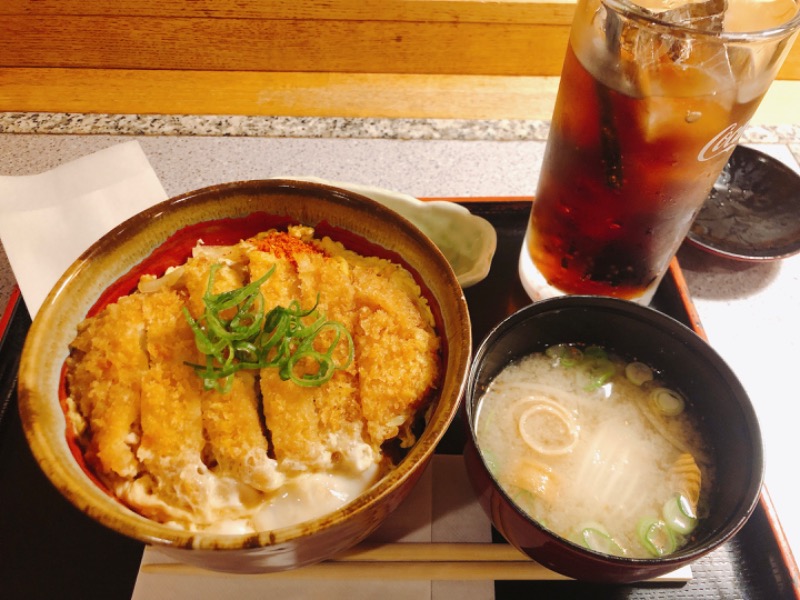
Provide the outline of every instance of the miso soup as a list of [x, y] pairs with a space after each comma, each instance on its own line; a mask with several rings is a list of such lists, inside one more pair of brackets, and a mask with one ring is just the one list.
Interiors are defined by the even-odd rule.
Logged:
[[483, 458], [495, 478], [522, 510], [554, 533], [594, 551], [637, 558], [661, 557], [676, 551], [689, 540], [699, 521], [707, 514], [707, 496], [714, 479], [710, 450], [704, 443], [698, 426], [691, 417], [690, 402], [646, 364], [625, 360], [597, 346], [557, 345], [509, 364], [491, 383], [479, 403], [476, 433]]

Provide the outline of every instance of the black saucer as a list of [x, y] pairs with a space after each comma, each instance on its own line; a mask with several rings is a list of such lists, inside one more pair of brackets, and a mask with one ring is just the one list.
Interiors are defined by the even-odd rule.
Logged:
[[747, 261], [764, 261], [780, 259], [800, 252], [800, 175], [783, 163], [764, 153], [744, 146], [737, 146], [698, 215], [687, 237], [689, 242], [718, 256]]

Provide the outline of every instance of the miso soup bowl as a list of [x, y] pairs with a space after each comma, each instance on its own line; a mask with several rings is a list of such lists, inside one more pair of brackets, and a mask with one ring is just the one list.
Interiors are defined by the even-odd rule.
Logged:
[[[319, 562], [350, 548], [378, 527], [409, 494], [425, 468], [457, 410], [465, 386], [471, 353], [471, 327], [464, 294], [447, 260], [421, 231], [396, 213], [363, 196], [327, 185], [278, 180], [227, 183], [184, 194], [152, 207], [120, 225], [94, 244], [69, 268], [45, 300], [32, 325], [24, 347], [19, 374], [19, 407], [25, 433], [35, 459], [55, 487], [82, 512], [118, 533], [153, 546], [176, 559], [205, 568], [244, 573], [279, 571]], [[110, 495], [86, 469], [71, 435], [59, 398], [62, 368], [77, 327], [101, 297], [131, 292], [142, 272], [162, 273], [171, 264], [184, 260], [199, 238], [208, 243], [234, 243], [259, 231], [288, 224], [301, 224], [315, 227], [353, 249], [398, 260], [412, 272], [430, 303], [443, 344], [441, 385], [436, 394], [422, 434], [397, 466], [357, 498], [333, 513], [298, 524], [250, 534], [191, 532], [167, 526], [137, 514]]]
[[[749, 399], [736, 376], [715, 351], [700, 337], [676, 320], [653, 309], [622, 300], [596, 297], [567, 296], [542, 301], [523, 308], [506, 319], [490, 332], [477, 350], [471, 370], [465, 398], [465, 406], [469, 431], [465, 455], [469, 476], [482, 506], [496, 528], [508, 542], [547, 568], [573, 579], [602, 583], [626, 583], [647, 580], [672, 571], [702, 557], [728, 540], [745, 524], [758, 503], [763, 479], [762, 441], [756, 415]], [[687, 546], [663, 558], [633, 558], [613, 556], [589, 550], [554, 533], [520, 510], [488, 469], [476, 436], [476, 408], [488, 385], [506, 365], [517, 359], [558, 343], [578, 343], [600, 345], [630, 360], [639, 360], [662, 372], [668, 382], [686, 396], [688, 409], [694, 414], [712, 449], [716, 465], [716, 482], [711, 493], [709, 517], [700, 520]]]

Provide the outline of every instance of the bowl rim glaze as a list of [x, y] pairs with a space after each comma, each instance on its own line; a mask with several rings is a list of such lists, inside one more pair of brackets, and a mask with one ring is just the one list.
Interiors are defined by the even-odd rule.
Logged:
[[[554, 543], [566, 546], [573, 553], [595, 563], [602, 562], [615, 569], [629, 569], [639, 572], [653, 571], [654, 575], [666, 573], [703, 556], [729, 540], [745, 525], [759, 503], [764, 480], [764, 463], [763, 442], [756, 412], [745, 390], [733, 371], [708, 342], [691, 329], [673, 317], [653, 308], [617, 298], [579, 295], [571, 295], [545, 299], [528, 305], [509, 315], [489, 331], [475, 351], [464, 398], [468, 444], [472, 444], [474, 451], [486, 476], [490, 479], [494, 492], [499, 493], [509, 507], [524, 521]], [[725, 375], [726, 383], [733, 388], [748, 425], [748, 433], [752, 435], [753, 455], [753, 475], [742, 495], [743, 505], [740, 518], [730, 522], [725, 529], [711, 539], [692, 544], [669, 555], [659, 558], [637, 558], [607, 554], [590, 550], [548, 529], [521, 509], [489, 470], [476, 435], [476, 409], [483, 392], [478, 386], [479, 377], [487, 358], [504, 336], [521, 322], [549, 312], [582, 309], [600, 312], [617, 312], [625, 318], [638, 320], [655, 329], [660, 329], [679, 339], [682, 343], [701, 350], [715, 368]], [[620, 578], [618, 582], [637, 581], [641, 578], [628, 579]], [[536, 559], [536, 553], [518, 549]]]
[[[24, 432], [36, 461], [52, 484], [77, 508], [100, 523], [124, 535], [152, 545], [175, 548], [213, 550], [237, 550], [297, 544], [302, 538], [346, 523], [360, 512], [376, 507], [420, 473], [457, 412], [466, 383], [471, 352], [471, 325], [466, 300], [455, 274], [443, 254], [414, 224], [381, 204], [351, 191], [315, 183], [271, 179], [229, 182], [197, 189], [170, 198], [133, 216], [97, 240], [67, 269], [48, 295], [33, 321], [24, 345], [19, 372], [18, 397]], [[67, 346], [49, 334], [78, 323], [75, 313], [86, 314], [106, 288], [155, 251], [174, 232], [203, 220], [192, 217], [210, 210], [205, 221], [248, 216], [256, 211], [246, 209], [254, 203], [269, 206], [271, 196], [281, 194], [297, 196], [297, 212], [289, 216], [305, 225], [319, 225], [310, 223], [313, 205], [320, 202], [332, 211], [356, 211], [380, 221], [391, 237], [402, 236], [438, 268], [442, 298], [436, 299], [430, 282], [420, 281], [421, 273], [413, 273], [419, 284], [431, 290], [429, 300], [439, 305], [431, 308], [441, 312], [439, 326], [445, 327], [445, 310], [452, 312], [451, 324], [439, 334], [448, 351], [443, 356], [443, 374], [435, 408], [431, 411], [424, 431], [400, 463], [353, 501], [331, 514], [287, 527], [250, 534], [224, 534], [177, 529], [143, 517], [122, 504], [91, 481], [66, 443], [67, 423], [58, 398], [54, 398], [53, 379], [60, 378], [60, 368], [67, 355]], [[380, 246], [380, 242], [362, 234], [372, 226], [360, 222], [335, 225]], [[138, 243], [142, 245], [133, 256], [123, 253]], [[74, 332], [61, 334], [62, 341], [74, 337]], [[156, 239], [152, 242], [139, 241], [148, 234]], [[106, 287], [92, 289], [92, 285], [104, 281]], [[41, 359], [56, 350], [60, 356]], [[177, 219], [186, 216], [190, 222], [180, 224]], [[77, 306], [71, 306], [71, 297], [76, 297]], [[441, 299], [451, 304], [446, 310]]]

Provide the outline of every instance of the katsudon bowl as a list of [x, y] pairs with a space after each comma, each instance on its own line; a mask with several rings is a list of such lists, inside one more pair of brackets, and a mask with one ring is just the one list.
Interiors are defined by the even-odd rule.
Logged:
[[[466, 301], [453, 270], [436, 246], [411, 223], [378, 203], [348, 191], [324, 185], [282, 180], [234, 182], [202, 189], [167, 200], [127, 220], [95, 243], [68, 269], [49, 294], [33, 322], [24, 346], [19, 373], [19, 407], [25, 434], [36, 460], [53, 485], [78, 509], [115, 532], [153, 546], [180, 561], [215, 570], [246, 573], [280, 571], [319, 562], [348, 549], [370, 534], [402, 503], [420, 477], [457, 410], [465, 383], [471, 354], [471, 329]], [[412, 274], [430, 308], [440, 340], [440, 376], [418, 427], [415, 443], [397, 458], [396, 464], [351, 501], [332, 512], [294, 524], [243, 533], [192, 531], [146, 518], [117, 499], [91, 468], [77, 439], [65, 399], [65, 364], [80, 324], [96, 308], [134, 291], [142, 274], [162, 275], [168, 268], [184, 261], [200, 239], [206, 244], [233, 244], [258, 232], [300, 224], [313, 227], [320, 237], [325, 235], [366, 256], [379, 256], [401, 264]]]

